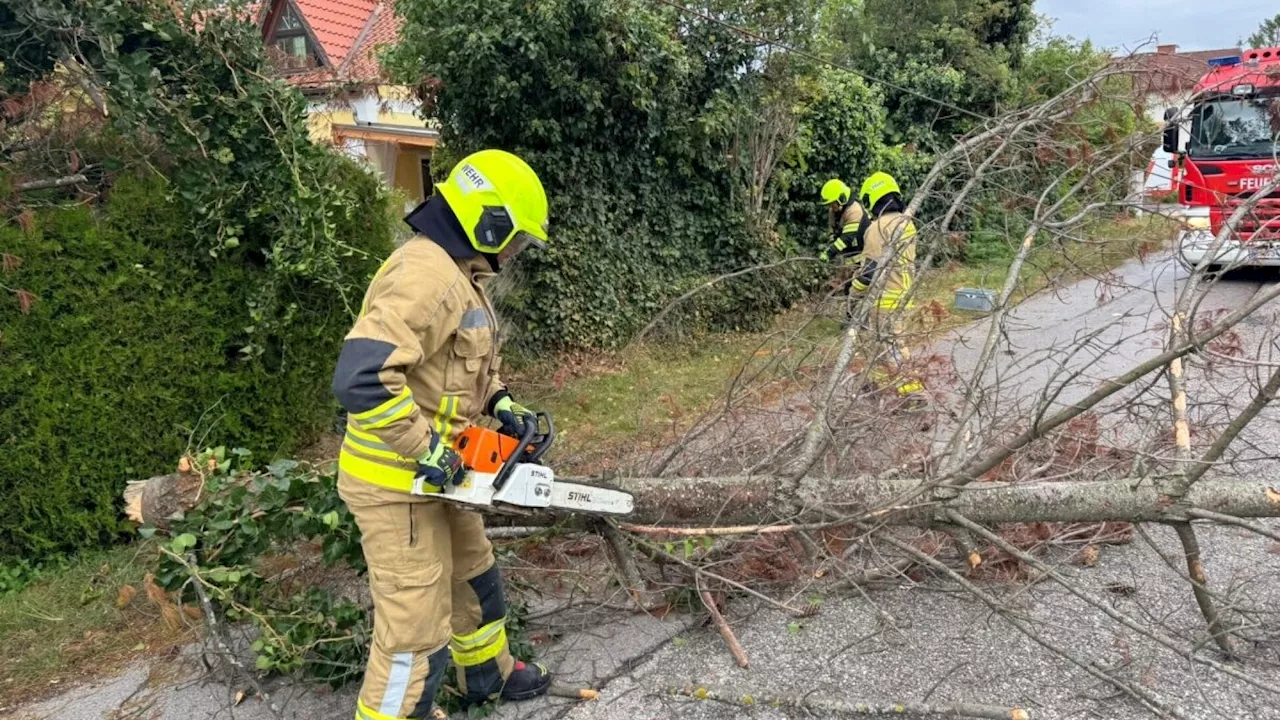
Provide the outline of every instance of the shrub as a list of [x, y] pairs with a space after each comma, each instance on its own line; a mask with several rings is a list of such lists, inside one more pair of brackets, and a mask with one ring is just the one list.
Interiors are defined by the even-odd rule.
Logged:
[[[0, 555], [71, 551], [107, 540], [121, 529], [116, 508], [125, 481], [167, 470], [184, 447], [230, 437], [275, 454], [292, 450], [332, 415], [327, 381], [341, 340], [370, 275], [391, 247], [387, 196], [374, 178], [333, 151], [310, 142], [305, 100], [296, 89], [269, 77], [260, 33], [247, 14], [211, 0], [186, 3], [9, 0], [0, 13], [0, 29], [12, 41], [0, 44], [0, 102], [11, 111], [0, 156], [0, 250], [5, 254], [4, 285], [22, 291], [0, 301], [0, 489], [7, 501], [0, 513]], [[85, 179], [73, 187], [22, 192], [10, 181], [53, 176], [84, 169]], [[76, 58], [59, 71], [53, 59]], [[95, 110], [95, 95], [110, 112]]]
[[[278, 453], [293, 450], [333, 415], [327, 380], [349, 317], [339, 297], [316, 283], [298, 279], [284, 288], [290, 320], [266, 335], [252, 332], [249, 304], [273, 278], [259, 258], [243, 252], [214, 260], [190, 243], [184, 206], [169, 200], [161, 177], [121, 177], [101, 208], [54, 208], [37, 213], [25, 233], [16, 223], [0, 227], [0, 247], [24, 260], [16, 275], [37, 300], [26, 315], [13, 303], [0, 309], [0, 497], [0, 556], [70, 551], [107, 541], [121, 529], [118, 503], [125, 481], [167, 471], [187, 444], [228, 436]], [[388, 230], [349, 223], [344, 235], [376, 256], [387, 252]], [[349, 165], [345, 181], [368, 197], [380, 197], [375, 181]], [[246, 353], [251, 340], [261, 352]]]

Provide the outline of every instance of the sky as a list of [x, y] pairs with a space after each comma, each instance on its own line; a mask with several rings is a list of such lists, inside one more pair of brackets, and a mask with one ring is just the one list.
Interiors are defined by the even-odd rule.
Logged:
[[1080, 39], [1088, 38], [1099, 46], [1121, 50], [1134, 50], [1156, 34], [1161, 44], [1177, 44], [1180, 50], [1202, 50], [1232, 47], [1255, 31], [1262, 20], [1280, 11], [1275, 0], [1036, 0], [1036, 13], [1054, 18], [1053, 32], [1057, 35], [1070, 35]]

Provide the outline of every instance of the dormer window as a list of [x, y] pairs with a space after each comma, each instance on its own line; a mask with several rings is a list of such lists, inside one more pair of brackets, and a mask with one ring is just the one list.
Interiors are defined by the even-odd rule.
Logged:
[[282, 69], [304, 69], [317, 66], [317, 59], [304, 25], [291, 2], [286, 2], [273, 30], [271, 44], [276, 61]]

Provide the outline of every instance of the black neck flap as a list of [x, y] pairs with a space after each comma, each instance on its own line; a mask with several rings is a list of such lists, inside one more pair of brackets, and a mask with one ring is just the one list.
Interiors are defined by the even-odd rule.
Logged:
[[455, 260], [469, 260], [483, 254], [494, 272], [498, 272], [497, 254], [481, 253], [472, 246], [456, 216], [445, 200], [437, 195], [433, 195], [418, 206], [406, 216], [404, 221], [410, 228], [439, 245]]

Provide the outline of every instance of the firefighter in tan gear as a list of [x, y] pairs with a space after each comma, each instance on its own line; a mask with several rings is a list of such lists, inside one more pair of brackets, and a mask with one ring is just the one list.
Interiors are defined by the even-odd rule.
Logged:
[[919, 379], [905, 374], [910, 352], [904, 343], [903, 313], [909, 308], [916, 253], [915, 243], [916, 229], [911, 218], [905, 214], [906, 207], [896, 180], [888, 173], [878, 172], [866, 178], [859, 192], [859, 199], [872, 219], [865, 229], [862, 251], [855, 259], [858, 268], [851, 286], [851, 296], [858, 297], [870, 292], [877, 292], [869, 311], [868, 324], [876, 336], [876, 348], [873, 356], [888, 361], [873, 368], [872, 380], [881, 387], [893, 385], [900, 396], [909, 397], [922, 392], [924, 386]]
[[[837, 263], [836, 277], [832, 287], [833, 294], [842, 294], [850, 298], [851, 271], [855, 262], [862, 252], [865, 232], [870, 222], [870, 218], [859, 203], [852, 196], [852, 189], [841, 180], [833, 178], [825, 183], [821, 190], [821, 203], [827, 206], [832, 240], [819, 254], [819, 260], [826, 262], [833, 261]], [[845, 303], [846, 322], [853, 320], [852, 305], [847, 299]]]
[[371, 651], [357, 705], [356, 720], [427, 717], [450, 658], [466, 704], [533, 698], [546, 692], [551, 678], [544, 666], [514, 661], [508, 648], [503, 584], [480, 515], [431, 497], [465, 476], [459, 455], [450, 447], [454, 437], [483, 414], [499, 419], [505, 432], [518, 436], [533, 414], [513, 401], [499, 378], [495, 316], [483, 285], [528, 244], [540, 246], [547, 238], [548, 205], [540, 179], [524, 161], [506, 151], [484, 150], [462, 160], [432, 196], [405, 219], [418, 235], [391, 254], [370, 283], [357, 321], [345, 340], [333, 379], [333, 389], [349, 418], [339, 461], [338, 491], [359, 525], [374, 604], [374, 627]]
[[828, 207], [833, 240], [819, 255], [819, 259], [826, 261], [833, 259], [850, 260], [862, 252], [863, 237], [871, 220], [860, 203], [852, 197], [852, 189], [839, 179], [831, 179], [824, 184], [821, 190], [821, 203]]

